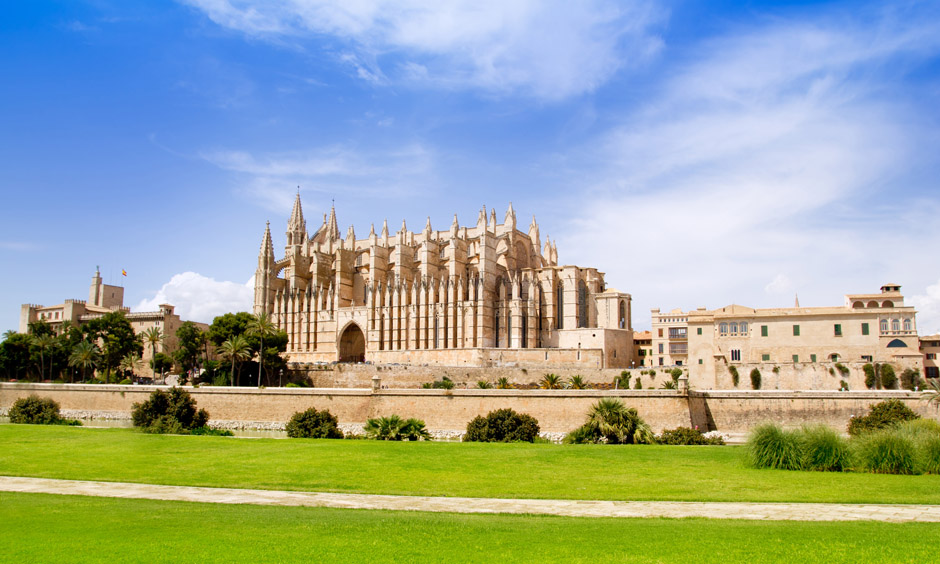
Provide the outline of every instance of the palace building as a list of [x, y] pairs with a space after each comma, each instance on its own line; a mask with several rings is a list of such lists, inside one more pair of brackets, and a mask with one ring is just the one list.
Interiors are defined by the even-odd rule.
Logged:
[[358, 239], [351, 225], [342, 238], [334, 208], [312, 235], [308, 235], [299, 193], [287, 225], [284, 258], [276, 258], [269, 225], [265, 228], [255, 278], [254, 313], [268, 312], [277, 327], [287, 332], [289, 363], [300, 364], [337, 361], [436, 365], [440, 366], [629, 367], [633, 356], [630, 295], [606, 287], [603, 273], [594, 268], [558, 264], [557, 246], [546, 238], [543, 246], [535, 217], [525, 232], [517, 227], [516, 213], [510, 205], [503, 222], [498, 224], [495, 211], [481, 210], [474, 226], [460, 226], [456, 215], [448, 230], [433, 230], [429, 218], [422, 232], [410, 232], [404, 223], [394, 235], [385, 223], [377, 234], [373, 225], [367, 237]]

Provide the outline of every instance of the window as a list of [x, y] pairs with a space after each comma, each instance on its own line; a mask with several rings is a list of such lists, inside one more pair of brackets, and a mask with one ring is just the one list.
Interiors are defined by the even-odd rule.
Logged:
[[674, 328], [669, 328], [669, 339], [687, 339], [687, 328], [678, 328], [672, 327]]
[[622, 300], [619, 305], [619, 316], [618, 325], [620, 329], [626, 329], [627, 324], [626, 323], [626, 309], [625, 304]]
[[888, 322], [885, 318], [880, 321], [880, 331], [885, 334], [888, 330]]
[[800, 336], [800, 326], [798, 325], [793, 325], [793, 336]]
[[742, 335], [746, 336], [748, 332], [748, 326], [747, 322], [740, 322], [739, 327], [741, 335]]
[[794, 354], [793, 356], [792, 354], [792, 359], [793, 363], [798, 363], [799, 361], [799, 355]]
[[761, 336], [763, 337], [767, 337], [768, 335], [768, 326], [764, 325], [762, 325], [761, 328]]
[[741, 353], [739, 349], [733, 349], [729, 352], [731, 352], [731, 360], [734, 361], [740, 361], [741, 359]]
[[660, 338], [663, 337], [663, 330], [664, 329], [660, 328], [658, 330], [658, 335]]
[[658, 350], [659, 354], [663, 354], [664, 352], [664, 345], [663, 343], [659, 343], [658, 346]]
[[730, 334], [733, 335], [737, 335], [738, 333], [738, 324], [735, 322], [731, 322], [730, 325]]
[[642, 356], [646, 356], [646, 350], [641, 348], [640, 350], [639, 348], [639, 356], [644, 357]]
[[698, 359], [698, 364], [701, 365], [703, 364], [703, 359]]
[[833, 362], [838, 362], [840, 357], [839, 356], [838, 354], [834, 353], [830, 355], [830, 361]]
[[588, 327], [588, 292], [586, 284], [583, 280], [579, 280], [578, 285], [578, 327], [583, 328]]
[[872, 362], [873, 358], [871, 355], [862, 355], [861, 359], [862, 357], [863, 362], [868, 362], [868, 363]]
[[817, 355], [815, 354], [811, 354], [810, 358], [812, 363], [816, 363], [817, 361]]
[[768, 354], [762, 354], [762, 361], [765, 362], [770, 361], [770, 355]]
[[700, 327], [698, 328], [697, 329], [697, 335], [702, 335], [702, 328]]
[[723, 322], [719, 325], [719, 332], [721, 336], [726, 336], [728, 333], [728, 324]]
[[661, 366], [663, 366], [664, 362], [664, 359], [661, 357], [659, 357], [658, 360], [658, 364]]
[[563, 287], [561, 281], [559, 281], [556, 294], [557, 294], [556, 300], [557, 314], [557, 329], [563, 329], [564, 324], [563, 321], [564, 312], [563, 311], [563, 298], [564, 300]]
[[688, 351], [688, 347], [687, 343], [670, 343], [669, 350], [671, 355], [686, 355]]
[[841, 324], [834, 324], [834, 336], [842, 336], [842, 329]]
[[861, 329], [862, 335], [869, 335], [869, 324], [867, 323], [862, 323], [861, 325]]
[[[904, 319], [903, 324], [904, 331], [908, 332], [912, 330], [912, 324], [910, 319]], [[58, 313], [57, 316], [58, 318]]]
[[926, 359], [929, 360], [936, 360], [936, 353], [927, 353], [926, 355]]
[[900, 325], [899, 320], [895, 319], [894, 318], [891, 322], [892, 331], [896, 332], [901, 330], [900, 329]]

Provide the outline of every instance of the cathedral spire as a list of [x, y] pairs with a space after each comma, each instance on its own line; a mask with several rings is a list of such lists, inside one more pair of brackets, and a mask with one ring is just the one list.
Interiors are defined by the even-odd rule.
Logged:
[[479, 213], [477, 227], [486, 229], [485, 228], [487, 225], [485, 204]]
[[516, 225], [516, 216], [511, 201], [510, 203], [505, 216], [504, 223], [510, 230], [514, 230]]
[[328, 222], [328, 235], [330, 239], [335, 240], [340, 238], [340, 234], [337, 223], [335, 211], [335, 206], [332, 206], [331, 209]]
[[426, 240], [429, 239], [432, 231], [430, 216], [428, 216], [427, 219], [426, 225], [424, 231], [425, 237], [426, 235]]
[[288, 224], [288, 231], [294, 232], [299, 231], [306, 231], [306, 226], [302, 211], [302, 207], [299, 189], [298, 190]]
[[494, 230], [495, 232], [496, 222], [496, 215], [495, 208], [492, 208], [490, 212], [489, 226], [493, 232]]
[[387, 220], [386, 218], [383, 222], [382, 232], [381, 233], [381, 237], [387, 241], [389, 234]]

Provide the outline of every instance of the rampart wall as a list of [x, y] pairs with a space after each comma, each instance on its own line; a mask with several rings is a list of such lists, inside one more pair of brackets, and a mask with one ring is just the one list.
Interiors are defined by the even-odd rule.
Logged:
[[[741, 434], [762, 421], [774, 421], [787, 426], [819, 422], [843, 429], [851, 416], [865, 414], [869, 405], [890, 398], [897, 398], [925, 417], [938, 418], [938, 410], [920, 400], [920, 394], [909, 392], [712, 391], [684, 393], [668, 390], [522, 390], [470, 389], [441, 390], [423, 389], [327, 389], [281, 388], [260, 390], [252, 388], [202, 387], [189, 389], [199, 404], [217, 420], [285, 423], [293, 413], [311, 407], [330, 410], [343, 423], [363, 423], [369, 418], [394, 414], [423, 419], [430, 430], [463, 430], [470, 419], [496, 409], [508, 407], [537, 417], [544, 432], [566, 432], [582, 424], [589, 407], [603, 397], [615, 397], [632, 407], [657, 431], [682, 425], [697, 425], [702, 429]], [[154, 388], [149, 386], [35, 384], [1, 383], [0, 388], [0, 409], [8, 409], [17, 398], [34, 394], [55, 399], [64, 410], [93, 411], [128, 416], [134, 402], [143, 402]]]

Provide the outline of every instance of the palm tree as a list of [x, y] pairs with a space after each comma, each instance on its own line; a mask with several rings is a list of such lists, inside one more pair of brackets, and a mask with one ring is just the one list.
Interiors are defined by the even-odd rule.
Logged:
[[431, 436], [427, 430], [424, 422], [415, 418], [403, 419], [399, 416], [393, 414], [392, 416], [369, 419], [364, 427], [367, 437], [378, 440], [399, 441], [405, 440], [414, 441], [422, 439], [431, 441]]
[[[163, 338], [160, 328], [156, 327], [152, 327], [143, 332], [143, 338], [145, 343], [150, 345], [151, 349], [151, 361], [155, 359], [156, 350], [155, 349], [157, 344], [162, 342]], [[154, 383], [156, 383], [156, 374], [155, 363], [151, 362], [152, 367], [152, 378]]]
[[639, 416], [635, 408], [627, 408], [619, 399], [606, 398], [601, 400], [591, 408], [584, 426], [596, 439], [602, 439], [609, 444], [651, 444], [655, 442], [655, 438], [649, 426]]
[[[54, 345], [55, 341], [53, 336], [48, 334], [44, 334], [32, 337], [32, 344], [39, 348], [41, 364], [40, 381], [44, 378], [44, 358], [46, 350], [50, 347]], [[51, 364], [50, 366], [50, 380], [51, 378]]]
[[259, 365], [258, 382], [258, 387], [261, 387], [261, 376], [263, 365], [264, 346], [263, 345], [265, 336], [272, 336], [277, 333], [277, 329], [266, 312], [262, 312], [255, 315], [248, 321], [246, 331], [250, 335], [256, 335], [260, 337]]
[[571, 389], [575, 389], [579, 390], [584, 389], [588, 389], [591, 387], [589, 383], [585, 382], [582, 376], [578, 375], [575, 375], [570, 378], [569, 386]]
[[75, 368], [80, 368], [82, 371], [82, 380], [84, 381], [88, 367], [94, 368], [98, 358], [98, 350], [95, 345], [87, 341], [80, 341], [73, 349], [68, 361], [69, 365]]
[[511, 389], [512, 385], [507, 377], [501, 377], [497, 379], [496, 388], [498, 389]]
[[928, 402], [928, 405], [933, 404], [937, 405], [940, 409], [940, 379], [935, 378], [928, 380], [926, 386], [928, 388], [921, 397]]
[[477, 383], [477, 387], [480, 389], [489, 389], [493, 388], [492, 384], [485, 380], [479, 380]]
[[562, 389], [562, 383], [560, 377], [552, 373], [545, 375], [539, 384], [539, 387], [543, 389]]
[[234, 381], [237, 364], [244, 360], [250, 358], [250, 347], [246, 339], [241, 335], [234, 335], [220, 345], [216, 350], [222, 357], [230, 360], [232, 364], [231, 377], [231, 385], [234, 386]]
[[125, 373], [129, 371], [133, 377], [134, 376], [142, 361], [140, 356], [135, 353], [129, 353], [121, 359], [119, 366]]

